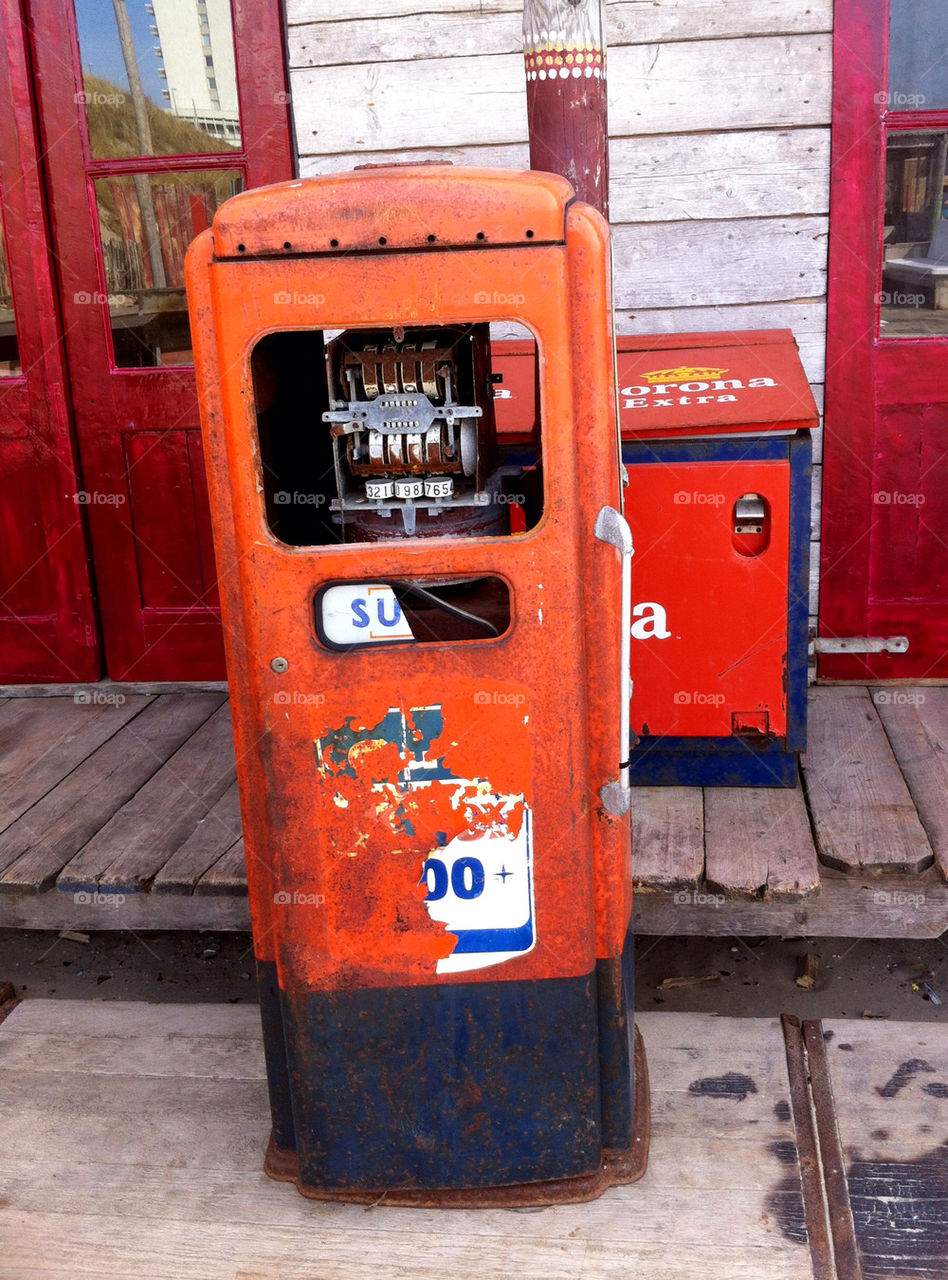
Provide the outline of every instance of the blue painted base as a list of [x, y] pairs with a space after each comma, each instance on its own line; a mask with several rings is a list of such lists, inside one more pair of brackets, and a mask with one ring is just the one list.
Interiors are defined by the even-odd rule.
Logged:
[[764, 747], [752, 747], [744, 739], [726, 738], [654, 738], [642, 737], [630, 755], [630, 784], [642, 786], [776, 787], [794, 788], [797, 776], [797, 753], [787, 750], [782, 740]]
[[632, 934], [621, 956], [599, 962], [591, 974], [571, 979], [453, 984], [443, 986], [289, 994], [279, 989], [274, 964], [259, 961], [260, 991], [273, 1130], [266, 1171], [316, 1198], [429, 1197], [428, 1204], [452, 1194], [518, 1196], [517, 1203], [532, 1203], [530, 1187], [557, 1184], [556, 1199], [586, 1199], [612, 1184], [634, 1180], [645, 1167], [648, 1116], [637, 1114], [637, 1099], [647, 1099], [647, 1078], [636, 1079], [634, 1063], [645, 1058], [635, 1050], [632, 1004]]

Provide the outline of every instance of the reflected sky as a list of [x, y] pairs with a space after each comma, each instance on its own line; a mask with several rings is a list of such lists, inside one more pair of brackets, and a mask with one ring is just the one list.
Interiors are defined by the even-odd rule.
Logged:
[[[121, 88], [128, 89], [128, 81], [118, 36], [112, 0], [75, 0], [75, 5], [83, 66], [85, 71], [108, 80]], [[168, 105], [161, 96], [165, 83], [157, 74], [160, 63], [152, 48], [159, 41], [149, 32], [155, 18], [145, 12], [146, 0], [127, 0], [127, 10], [139, 61], [139, 70], [145, 94], [157, 105], [163, 109]]]

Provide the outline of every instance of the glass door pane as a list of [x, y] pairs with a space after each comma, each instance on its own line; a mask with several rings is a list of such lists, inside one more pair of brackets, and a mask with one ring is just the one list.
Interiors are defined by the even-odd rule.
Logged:
[[160, 156], [224, 151], [241, 145], [232, 20], [229, 0], [132, 0], [75, 0], [82, 69], [83, 91], [81, 96], [88, 122], [92, 158], [104, 160], [146, 155]]

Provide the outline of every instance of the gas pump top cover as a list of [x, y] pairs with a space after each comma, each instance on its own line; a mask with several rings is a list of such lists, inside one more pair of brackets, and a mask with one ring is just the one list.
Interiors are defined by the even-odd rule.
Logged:
[[239, 258], [368, 250], [440, 249], [462, 245], [474, 247], [565, 242], [564, 208], [576, 198], [571, 185], [562, 176], [546, 173], [464, 168], [459, 170], [448, 164], [390, 165], [280, 184], [278, 201], [273, 187], [256, 188], [235, 196], [219, 209], [213, 224], [214, 250], [217, 258]]

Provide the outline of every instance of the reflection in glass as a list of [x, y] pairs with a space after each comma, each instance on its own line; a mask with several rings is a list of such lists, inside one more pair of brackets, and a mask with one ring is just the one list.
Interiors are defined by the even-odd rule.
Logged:
[[928, 111], [948, 108], [948, 4], [943, 0], [891, 0], [888, 93], [887, 107], [891, 111]]
[[236, 169], [114, 176], [97, 180], [95, 186], [116, 366], [139, 367], [190, 363], [192, 358], [183, 273], [185, 253], [192, 239], [211, 224], [217, 207], [242, 187], [242, 175]]
[[241, 144], [230, 0], [75, 0], [82, 66], [84, 95], [93, 158], [100, 159], [223, 151]]
[[0, 378], [22, 376], [11, 288], [2, 222], [0, 222]]
[[887, 144], [886, 163], [884, 254], [880, 322], [880, 333], [882, 337], [948, 334], [948, 181], [945, 176], [948, 153], [948, 132], [928, 132], [890, 133]]

